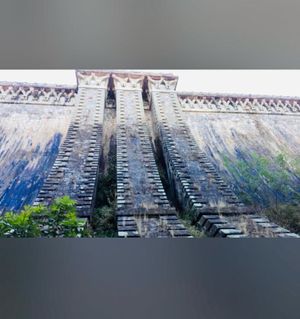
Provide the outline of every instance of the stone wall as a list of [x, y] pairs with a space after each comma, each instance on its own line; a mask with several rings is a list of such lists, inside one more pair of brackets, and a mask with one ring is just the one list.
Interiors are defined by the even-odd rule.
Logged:
[[[218, 111], [206, 111], [206, 109], [199, 112], [185, 106], [187, 99], [185, 95], [181, 100], [184, 119], [192, 134], [198, 146], [205, 151], [209, 159], [218, 170], [224, 179], [225, 179], [239, 192], [245, 191], [249, 193], [252, 189], [245, 187], [243, 180], [244, 177], [241, 171], [236, 170], [234, 175], [231, 169], [237, 161], [241, 161], [247, 165], [251, 166], [254, 161], [253, 156], [262, 156], [272, 163], [276, 163], [276, 156], [283, 154], [289, 164], [288, 174], [289, 176], [288, 186], [290, 190], [287, 195], [281, 194], [281, 201], [291, 202], [290, 195], [295, 192], [300, 192], [300, 177], [296, 173], [297, 168], [295, 165], [300, 157], [300, 136], [298, 133], [300, 125], [300, 111], [296, 102], [292, 103], [288, 99], [286, 103], [278, 101], [277, 105], [284, 105], [281, 108], [277, 106], [276, 111], [274, 106], [269, 108], [269, 113], [259, 113], [262, 107], [258, 109], [258, 103], [251, 109], [257, 109], [254, 114], [252, 111], [246, 114], [244, 110], [237, 112], [226, 108], [222, 108]], [[252, 198], [258, 205], [267, 205], [269, 200], [274, 194], [275, 190], [262, 184], [258, 194]], [[193, 97], [194, 105], [203, 103], [203, 95], [197, 100], [195, 94]], [[272, 103], [266, 98], [264, 98], [264, 106]], [[217, 108], [211, 105], [211, 110]], [[225, 160], [230, 163], [229, 167]]]
[[[175, 91], [176, 79], [159, 76], [150, 76], [149, 83], [151, 94], [151, 101], [156, 127], [158, 137], [161, 141], [163, 148], [164, 157], [168, 167], [168, 175], [173, 181], [179, 201], [185, 210], [194, 210], [195, 214], [204, 216], [211, 214], [210, 218], [214, 218], [218, 217], [218, 212], [222, 211], [227, 214], [235, 214], [244, 209], [244, 205], [240, 202], [225, 182], [220, 177], [215, 168], [208, 160], [204, 152], [199, 149], [183, 119], [179, 100]], [[242, 232], [231, 225], [224, 219], [221, 229], [218, 229], [218, 233], [226, 235], [241, 236]], [[220, 219], [215, 221], [221, 223]]]
[[[181, 209], [192, 213], [197, 221], [197, 227], [213, 237], [297, 237], [295, 235], [264, 218], [255, 214], [252, 208], [246, 206], [237, 191], [239, 183], [224, 166], [222, 160], [224, 154], [233, 161], [239, 156], [247, 161], [247, 157], [253, 150], [272, 159], [279, 151], [299, 159], [299, 122], [300, 116], [299, 100], [295, 98], [183, 93], [176, 92], [177, 77], [169, 74], [153, 74], [104, 71], [77, 71], [78, 87], [74, 88], [53, 87], [38, 85], [33, 86], [5, 84], [0, 85], [0, 212], [11, 209], [19, 210], [26, 204], [50, 203], [55, 197], [67, 195], [77, 201], [77, 211], [80, 216], [90, 216], [93, 210], [100, 165], [103, 173], [108, 166], [109, 152], [116, 143], [117, 163], [117, 214], [118, 233], [120, 237], [191, 237], [177, 216], [177, 212], [168, 199], [155, 161], [153, 140], [157, 140], [161, 146], [169, 181]], [[299, 192], [299, 176], [295, 175], [292, 187]]]
[[147, 127], [142, 96], [142, 88], [144, 76], [138, 75], [130, 75], [122, 74], [113, 74], [116, 95], [117, 117], [117, 204], [118, 226], [119, 236], [130, 237], [140, 236], [143, 237], [180, 237], [189, 235], [182, 224], [178, 220], [176, 216], [175, 209], [171, 208], [165, 193], [156, 165], [150, 140], [150, 134]]
[[247, 208], [237, 197], [229, 183], [221, 176], [218, 166], [211, 160], [204, 145], [197, 142], [190, 130], [198, 126], [197, 117], [193, 115], [189, 118], [194, 121], [190, 126], [183, 112], [182, 103], [175, 91], [176, 82], [174, 78], [163, 76], [150, 76], [148, 80], [151, 93], [151, 102], [156, 128], [156, 133], [163, 146], [163, 152], [168, 168], [168, 174], [174, 185], [179, 201], [185, 210], [193, 210], [199, 221], [198, 225], [211, 236], [232, 237], [257, 236], [265, 236], [267, 230], [269, 236], [292, 236], [287, 230], [281, 228], [265, 219], [261, 219], [253, 214], [252, 210]]
[[0, 212], [11, 210], [18, 210], [27, 204], [32, 204], [51, 168], [59, 151], [59, 148], [65, 137], [70, 122], [70, 118], [74, 108], [70, 106], [38, 105], [26, 105], [22, 103], [15, 104], [5, 103], [0, 103]]
[[75, 112], [65, 140], [61, 147], [53, 167], [36, 200], [35, 204], [42, 203], [48, 204], [56, 197], [67, 195], [76, 200], [77, 204], [77, 211], [80, 216], [89, 216], [94, 203], [95, 197], [96, 182], [98, 173], [100, 154], [101, 156], [103, 118], [108, 80], [109, 74], [101, 72], [78, 72], [79, 86]]

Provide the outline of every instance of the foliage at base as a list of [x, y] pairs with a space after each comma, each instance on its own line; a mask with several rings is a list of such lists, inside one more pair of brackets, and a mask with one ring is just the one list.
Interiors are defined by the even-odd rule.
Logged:
[[192, 236], [196, 238], [206, 237], [206, 236], [203, 230], [199, 230], [197, 226], [197, 221], [198, 223], [199, 218], [197, 217], [198, 215], [194, 209], [188, 209], [181, 211], [179, 217], [183, 224]]
[[96, 237], [117, 237], [117, 231], [116, 206], [116, 190], [117, 186], [116, 175], [116, 157], [114, 153], [109, 155], [109, 165], [106, 173], [105, 173], [98, 179], [96, 198], [96, 203], [94, 211], [91, 217], [91, 226], [93, 230], [93, 235]]
[[117, 232], [115, 211], [114, 207], [105, 206], [95, 210], [93, 214], [91, 223], [92, 223], [94, 234], [97, 237], [115, 237], [117, 236]]
[[91, 233], [87, 226], [86, 221], [81, 219], [76, 216], [76, 202], [67, 196], [66, 196], [55, 199], [51, 205], [47, 207], [43, 205], [33, 206], [25, 206], [23, 210], [19, 213], [12, 212], [8, 212], [1, 216], [0, 217], [0, 237], [32, 238], [33, 237], [46, 237], [50, 238], [55, 237], [90, 237]]

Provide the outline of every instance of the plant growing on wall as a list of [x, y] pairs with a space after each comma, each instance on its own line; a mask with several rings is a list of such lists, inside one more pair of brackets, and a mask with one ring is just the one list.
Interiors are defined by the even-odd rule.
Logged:
[[233, 160], [223, 155], [223, 162], [228, 171], [235, 177], [239, 184], [240, 198], [245, 201], [246, 204], [255, 204], [259, 202], [260, 197], [263, 197], [267, 200], [268, 206], [273, 206], [277, 207], [280, 201], [289, 198], [292, 193], [294, 198], [297, 198], [297, 193], [289, 186], [292, 184], [291, 177], [290, 166], [285, 155], [281, 153], [279, 154], [272, 160], [262, 155], [255, 153], [249, 155], [250, 160], [241, 160], [239, 159]]
[[275, 207], [267, 209], [263, 211], [265, 215], [271, 219], [273, 221], [279, 224], [283, 227], [285, 227], [289, 229], [289, 230], [298, 234], [300, 234], [300, 209], [299, 205], [278, 205], [275, 209]]
[[95, 209], [92, 215], [91, 222], [95, 237], [117, 237], [117, 224], [115, 211], [116, 203], [116, 190], [117, 186], [116, 171], [116, 157], [115, 153], [109, 155], [109, 165], [106, 173], [101, 176], [98, 181], [96, 198], [96, 202]]
[[261, 185], [260, 180], [258, 179], [252, 166], [249, 165], [246, 161], [240, 160], [233, 161], [228, 157], [224, 155], [223, 160], [224, 165], [227, 169], [236, 179], [236, 180], [240, 181], [240, 187], [237, 188], [238, 195], [240, 199], [244, 201], [247, 205], [254, 204], [258, 200], [257, 196], [259, 189]]

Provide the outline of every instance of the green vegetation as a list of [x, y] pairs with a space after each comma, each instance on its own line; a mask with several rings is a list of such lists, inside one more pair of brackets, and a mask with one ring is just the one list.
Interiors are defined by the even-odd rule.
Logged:
[[110, 155], [109, 166], [106, 173], [99, 179], [97, 187], [96, 202], [94, 211], [91, 218], [91, 224], [94, 232], [94, 236], [99, 237], [116, 237], [117, 233], [116, 208], [116, 159], [115, 155]]
[[87, 226], [86, 221], [76, 217], [75, 206], [76, 202], [67, 196], [55, 199], [53, 203], [48, 207], [41, 205], [35, 207], [33, 206], [25, 206], [23, 210], [18, 214], [13, 212], [8, 212], [0, 217], [0, 237], [14, 237], [19, 238], [42, 237], [91, 237], [91, 233]]
[[197, 238], [206, 237], [206, 236], [203, 230], [199, 230], [197, 226], [197, 221], [198, 223], [199, 219], [198, 215], [194, 209], [190, 209], [188, 210], [184, 210], [180, 212], [179, 216], [183, 224], [187, 229], [193, 237]]
[[92, 225], [94, 232], [95, 237], [116, 237], [117, 235], [117, 230], [115, 212], [115, 207], [104, 206], [103, 207], [96, 209], [92, 217]]
[[196, 226], [197, 225], [192, 225], [189, 220], [183, 219], [181, 219], [182, 223], [186, 228], [191, 235], [195, 238], [199, 238], [206, 237], [206, 236], [203, 230], [199, 230]]
[[223, 158], [224, 165], [227, 169], [236, 179], [239, 185], [238, 192], [239, 197], [247, 204], [251, 204], [258, 207], [263, 206], [262, 203], [265, 203], [264, 207], [278, 207], [278, 205], [287, 201], [294, 203], [298, 203], [299, 193], [291, 187], [293, 175], [297, 175], [297, 172], [293, 172], [293, 167], [284, 154], [279, 154], [272, 160], [253, 152], [250, 156], [250, 160], [232, 160], [225, 156]]
[[115, 161], [113, 157], [106, 173], [100, 178], [97, 189], [96, 203], [96, 207], [93, 213], [89, 225], [87, 219], [78, 218], [76, 214], [76, 202], [67, 196], [62, 197], [55, 199], [51, 205], [47, 206], [42, 205], [34, 206], [25, 206], [23, 210], [19, 213], [13, 212], [8, 212], [0, 217], [0, 237], [32, 238], [33, 237], [46, 237], [50, 238], [59, 237], [115, 237], [117, 234], [117, 230], [115, 213], [116, 199], [116, 172]]
[[[76, 215], [76, 202], [67, 196], [63, 196], [54, 200], [52, 204], [48, 207], [43, 205], [33, 206], [25, 206], [23, 210], [19, 213], [13, 212], [8, 212], [0, 217], [0, 237], [15, 238], [22, 238], [45, 237], [49, 238], [62, 237], [115, 237], [117, 231], [114, 205], [116, 201], [109, 201], [109, 197], [102, 197], [109, 202], [109, 206], [104, 206], [97, 208], [92, 216], [91, 223], [91, 227], [88, 223], [87, 219], [78, 218]], [[114, 191], [108, 192], [105, 187], [105, 193], [111, 196]]]
[[233, 160], [225, 156], [223, 158], [224, 165], [227, 169], [237, 181], [238, 187], [237, 194], [246, 204], [251, 205], [258, 211], [264, 214], [277, 223], [295, 232], [300, 233], [300, 200], [299, 185], [297, 190], [290, 185], [295, 184], [295, 180], [300, 178], [300, 163], [299, 159], [294, 160], [288, 159], [286, 155], [280, 153], [272, 160], [256, 153], [252, 153], [249, 160]]
[[283, 227], [287, 228], [291, 231], [300, 234], [300, 205], [282, 205], [284, 204], [280, 205], [276, 208], [269, 208], [262, 211], [263, 213], [273, 221], [279, 224]]
[[109, 158], [109, 165], [106, 172], [99, 178], [97, 186], [96, 201], [95, 205], [96, 207], [100, 207], [109, 206], [109, 207], [114, 206], [114, 205], [116, 201], [116, 183], [117, 185], [116, 178], [116, 156], [112, 154]]

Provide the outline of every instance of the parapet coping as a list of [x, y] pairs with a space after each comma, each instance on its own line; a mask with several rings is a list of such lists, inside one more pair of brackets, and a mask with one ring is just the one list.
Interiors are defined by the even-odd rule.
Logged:
[[[179, 98], [197, 97], [202, 98], [200, 97], [219, 98], [248, 99], [271, 100], [280, 100], [299, 101], [300, 104], [300, 92], [298, 96], [269, 95], [251, 94], [222, 93], [215, 92], [217, 93], [208, 92], [180, 91], [174, 91]], [[29, 88], [44, 89], [65, 90], [69, 91], [73, 90], [76, 94], [78, 90], [78, 83], [74, 85], [55, 84], [43, 83], [31, 82], [33, 83], [25, 82], [17, 82], [0, 81], [0, 87], [5, 87], [22, 88], [20, 87]], [[93, 70], [95, 69], [87, 70], [83, 70], [79, 69], [75, 71], [76, 75], [78, 71], [79, 72], [103, 72], [109, 73], [111, 78], [111, 74], [122, 74], [126, 75], [130, 74], [135, 75], [142, 75], [146, 77], [148, 76], [159, 77], [163, 76], [169, 78], [178, 79], [178, 76], [171, 73], [162, 73], [138, 71], [122, 70]]]
[[191, 91], [193, 92], [182, 91], [178, 91], [176, 92], [178, 96], [178, 97], [182, 98], [193, 97], [203, 97], [230, 98], [254, 99], [283, 100], [295, 100], [300, 101], [300, 90], [299, 92], [299, 96], [291, 96], [271, 95], [247, 94], [222, 93], [201, 92], [197, 92]]
[[122, 74], [126, 75], [131, 74], [131, 75], [148, 76], [159, 76], [170, 77], [178, 79], [178, 76], [177, 76], [172, 73], [163, 73], [147, 71], [140, 71], [134, 70], [134, 71], [123, 69], [76, 69], [75, 72], [92, 72], [97, 73], [97, 72], [101, 73], [118, 74]]
[[24, 82], [14, 82], [0, 81], [0, 86], [9, 87], [29, 87], [44, 89], [43, 88], [55, 89], [62, 90], [73, 90], [77, 91], [78, 88], [77, 85], [72, 86], [70, 85], [61, 85], [45, 83], [40, 83], [32, 82], [34, 83]]

